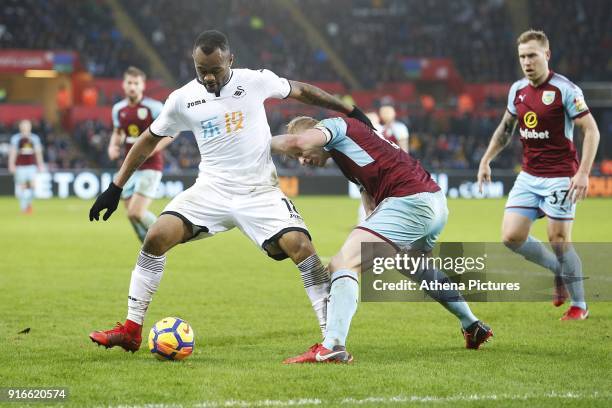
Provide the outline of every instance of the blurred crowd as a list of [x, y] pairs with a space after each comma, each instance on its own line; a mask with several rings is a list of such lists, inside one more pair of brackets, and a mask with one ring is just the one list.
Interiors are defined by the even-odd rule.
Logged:
[[461, 75], [468, 81], [505, 81], [514, 79], [516, 62], [513, 58], [514, 38], [510, 18], [503, 0], [456, 0], [451, 2], [444, 0], [408, 1], [398, 0], [303, 0], [302, 4], [315, 4], [304, 9], [312, 20], [317, 22], [336, 50], [351, 69], [357, 67], [360, 80], [367, 84], [388, 81], [397, 81], [407, 78], [400, 64], [401, 57], [447, 57], [453, 59]]
[[[205, 29], [218, 28], [228, 35], [235, 58], [234, 67], [268, 68], [283, 76], [322, 80], [337, 79], [337, 75], [330, 66], [327, 56], [320, 50], [312, 48], [303, 36], [303, 31], [295, 25], [285, 9], [276, 5], [268, 0], [209, 0], [205, 2], [161, 0], [151, 0], [144, 2], [137, 0], [125, 0], [123, 4], [149, 38], [151, 42], [180, 82], [184, 83], [193, 79], [194, 73], [191, 57], [193, 43], [198, 34]], [[172, 13], [163, 12], [172, 9]]]
[[565, 75], [574, 81], [609, 81], [612, 76], [612, 1], [605, 0], [572, 1], [544, 0], [530, 0], [530, 16], [532, 25], [544, 30], [550, 39], [552, 48], [551, 65], [556, 71]]
[[[518, 67], [515, 54], [515, 39], [518, 33], [514, 31], [510, 0], [318, 0], [296, 0], [291, 3], [327, 41], [362, 84], [371, 88], [380, 82], [407, 79], [401, 63], [401, 57], [447, 57], [452, 59], [463, 78], [471, 82], [504, 82], [516, 79]], [[295, 23], [288, 9], [268, 0], [215, 0], [199, 1], [147, 0], [121, 0], [122, 5], [181, 83], [193, 79], [191, 48], [196, 35], [204, 29], [217, 28], [227, 32], [236, 55], [235, 66], [271, 69], [283, 76], [308, 80], [339, 80], [327, 53], [309, 40], [311, 33]], [[79, 52], [88, 71], [97, 76], [116, 77], [129, 65], [136, 65], [147, 71], [146, 60], [130, 40], [123, 37], [116, 25], [109, 5], [102, 0], [4, 0], [0, 16], [0, 48], [69, 49]], [[606, 80], [612, 72], [612, 6], [610, 0], [570, 1], [532, 0], [527, 3], [528, 15], [523, 16], [532, 27], [545, 30], [550, 37], [553, 51], [552, 67], [575, 80]]]
[[115, 77], [120, 76], [125, 68], [130, 65], [136, 65], [148, 70], [146, 60], [132, 42], [123, 36], [116, 26], [109, 6], [102, 0], [2, 0], [0, 11], [0, 49], [15, 48], [45, 50], [70, 50], [78, 52], [86, 70], [95, 76]]
[[[378, 83], [407, 80], [400, 58], [419, 56], [451, 58], [463, 78], [470, 82], [511, 82], [519, 77], [511, 7], [517, 5], [507, 0], [295, 0], [288, 4], [301, 12], [365, 87], [374, 88]], [[122, 0], [121, 4], [181, 84], [193, 78], [191, 51], [193, 40], [203, 29], [218, 28], [227, 33], [236, 58], [234, 66], [270, 69], [285, 77], [308, 81], [339, 81], [328, 54], [308, 40], [308, 30], [296, 24], [290, 9], [268, 0], [185, 0], [178, 2], [170, 0]], [[4, 0], [0, 15], [0, 48], [70, 49], [78, 52], [87, 70], [98, 77], [120, 77], [127, 66], [135, 65], [149, 72], [146, 60], [132, 42], [123, 37], [116, 25], [109, 5], [104, 0]], [[524, 17], [532, 27], [545, 30], [551, 40], [553, 69], [568, 76], [575, 82], [609, 80], [612, 76], [612, 3], [608, 0], [572, 1], [532, 0], [525, 3], [529, 12]], [[400, 119], [410, 129], [410, 151], [430, 169], [475, 169], [499, 118], [475, 110], [441, 117], [421, 106], [403, 105], [399, 102]], [[50, 168], [116, 167], [106, 154], [111, 129], [99, 122], [83, 121], [67, 134], [53, 129], [43, 122], [34, 125], [45, 146], [45, 157]], [[199, 155], [192, 135], [181, 135], [166, 152], [166, 171], [198, 167]], [[498, 166], [508, 168], [519, 163], [520, 144], [516, 141], [497, 161]], [[288, 113], [271, 108], [268, 112], [273, 134], [283, 133]], [[435, 109], [456, 109], [458, 96], [437, 93]], [[0, 128], [0, 166], [6, 167], [6, 141], [16, 129]], [[480, 107], [502, 113], [505, 104], [504, 97], [488, 97]], [[282, 169], [296, 167], [295, 161], [274, 158]]]
[[[426, 115], [410, 117], [398, 118], [408, 125], [410, 133], [409, 140], [410, 153], [421, 161], [429, 169], [433, 171], [440, 169], [476, 169], [491, 135], [499, 119], [479, 118], [469, 115], [448, 121], [434, 120]], [[100, 122], [88, 120], [79, 123], [70, 134], [58, 132], [43, 121], [34, 123], [33, 132], [41, 137], [46, 165], [50, 170], [94, 168], [111, 169], [118, 167], [120, 161], [112, 161], [108, 158], [107, 151], [112, 129]], [[198, 148], [191, 132], [184, 132], [176, 138], [165, 151], [165, 172], [179, 172], [183, 170], [197, 169], [200, 159]], [[520, 144], [516, 137], [514, 142], [500, 156], [496, 161], [496, 167], [511, 168], [520, 163]], [[10, 128], [0, 126], [0, 168], [7, 168], [9, 137], [18, 131], [16, 125]], [[272, 134], [283, 134], [289, 118], [278, 115], [270, 115], [270, 125]], [[304, 171], [295, 160], [278, 156], [273, 158], [280, 170]], [[331, 161], [329, 168], [331, 173], [338, 172]]]

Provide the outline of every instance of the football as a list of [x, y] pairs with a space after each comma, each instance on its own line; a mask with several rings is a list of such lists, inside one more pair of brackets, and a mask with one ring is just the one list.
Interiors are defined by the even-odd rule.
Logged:
[[155, 357], [161, 360], [183, 360], [192, 354], [194, 347], [194, 332], [190, 325], [185, 321], [176, 317], [168, 317], [159, 321], [151, 328], [148, 339], [148, 343], [150, 351]]

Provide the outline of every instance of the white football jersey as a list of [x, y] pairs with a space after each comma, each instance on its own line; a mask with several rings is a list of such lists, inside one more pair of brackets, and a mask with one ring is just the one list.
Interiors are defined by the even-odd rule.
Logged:
[[269, 98], [285, 98], [289, 95], [291, 88], [288, 81], [267, 70], [233, 69], [229, 80], [221, 90], [218, 97], [213, 93], [208, 93], [205, 87], [196, 79], [171, 93], [164, 105], [163, 110], [150, 126], [150, 131], [157, 136], [171, 136], [183, 131], [193, 131], [201, 154], [200, 176], [225, 185], [252, 186], [278, 185], [276, 170], [272, 161], [270, 149], [271, 135], [264, 107], [264, 101]]

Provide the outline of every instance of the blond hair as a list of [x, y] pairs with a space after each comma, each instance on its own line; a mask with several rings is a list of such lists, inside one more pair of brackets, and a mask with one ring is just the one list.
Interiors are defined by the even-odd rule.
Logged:
[[129, 66], [124, 72], [124, 78], [125, 76], [129, 76], [142, 77], [144, 81], [145, 79], [146, 81], [146, 75], [144, 71], [134, 66]]
[[317, 120], [311, 117], [307, 116], [299, 116], [294, 118], [289, 122], [287, 126], [287, 130], [289, 134], [295, 134], [314, 127], [318, 122]]
[[549, 47], [549, 41], [546, 35], [543, 31], [539, 30], [529, 29], [521, 34], [517, 39], [517, 45], [523, 44], [528, 42], [534, 40], [540, 43], [540, 45], [548, 49]]

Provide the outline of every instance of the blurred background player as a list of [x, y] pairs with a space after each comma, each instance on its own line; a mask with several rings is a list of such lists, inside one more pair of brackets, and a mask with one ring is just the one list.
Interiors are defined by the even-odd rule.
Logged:
[[213, 236], [237, 227], [271, 258], [279, 261], [290, 258], [298, 268], [321, 329], [325, 330], [327, 301], [330, 285], [329, 274], [316, 253], [304, 221], [293, 204], [280, 189], [276, 169], [271, 159], [270, 146], [271, 135], [264, 104], [268, 98], [295, 100], [346, 114], [372, 126], [365, 114], [358, 109], [312, 85], [279, 77], [269, 70], [232, 69], [234, 58], [226, 35], [216, 30], [207, 30], [197, 37], [191, 49], [196, 78], [170, 94], [160, 115], [141, 135], [106, 191], [97, 198], [89, 213], [89, 221], [98, 220], [100, 212], [106, 209], [103, 219], [107, 220], [115, 210], [126, 181], [162, 140], [186, 130], [194, 132], [201, 155], [200, 171], [195, 184], [175, 197], [166, 207], [147, 235], [132, 274], [128, 299], [128, 311], [125, 325], [118, 324], [114, 329], [90, 333], [91, 340], [107, 347], [119, 346], [133, 352], [140, 348], [142, 327], [147, 309], [160, 283], [164, 271], [167, 252], [177, 244]]
[[[125, 98], [115, 104], [112, 109], [113, 130], [108, 147], [108, 155], [111, 160], [117, 160], [121, 154], [121, 146], [124, 145], [124, 155], [128, 153], [142, 132], [149, 127], [152, 122], [160, 113], [163, 107], [161, 102], [144, 96], [146, 74], [138, 68], [131, 66], [124, 72], [123, 87]], [[158, 218], [148, 209], [155, 195], [162, 177], [163, 163], [163, 154], [161, 150], [172, 141], [172, 138], [164, 138], [149, 157], [130, 178], [124, 187], [122, 195], [127, 212], [127, 216], [141, 242], [143, 242], [149, 228]]]
[[382, 126], [378, 112], [374, 111], [368, 111], [370, 112], [366, 112], [366, 115], [371, 122], [373, 126], [375, 131], [382, 133], [383, 131], [383, 126]]
[[9, 173], [14, 174], [15, 190], [15, 194], [19, 201], [21, 211], [28, 214], [32, 214], [32, 202], [34, 195], [35, 179], [37, 172], [44, 172], [43, 147], [39, 136], [31, 132], [32, 128], [32, 123], [28, 120], [22, 120], [19, 124], [19, 132], [11, 137], [8, 165]]
[[[346, 351], [345, 344], [352, 318], [357, 309], [359, 291], [358, 281], [362, 266], [371, 264], [370, 260], [362, 258], [361, 243], [379, 243], [375, 256], [394, 257], [398, 250], [416, 258], [429, 256], [447, 221], [448, 213], [445, 195], [420, 163], [397, 146], [374, 132], [362, 123], [354, 119], [332, 118], [319, 122], [309, 117], [298, 117], [291, 121], [288, 127], [289, 134], [272, 138], [272, 149], [276, 152], [303, 158], [307, 164], [322, 165], [330, 155], [349, 180], [361, 186], [363, 203], [369, 216], [350, 233], [340, 251], [330, 261], [331, 284], [325, 336], [322, 344], [316, 344], [300, 356], [285, 360], [286, 364], [334, 362], [350, 363], [353, 357]], [[459, 319], [467, 348], [477, 349], [493, 334], [491, 329], [475, 317], [459, 292], [455, 290], [427, 291], [432, 297]], [[442, 272], [424, 267], [410, 276], [418, 282], [439, 283], [448, 282], [448, 277]]]
[[409, 132], [407, 126], [400, 121], [396, 120], [396, 111], [394, 107], [390, 105], [382, 105], [379, 110], [380, 122], [382, 126], [382, 135], [388, 140], [399, 146], [403, 151], [408, 152], [409, 150]]
[[[571, 306], [560, 320], [582, 320], [588, 318], [588, 310], [584, 296], [582, 266], [578, 255], [571, 244], [571, 234], [577, 201], [587, 196], [589, 176], [597, 150], [600, 136], [596, 123], [585, 102], [581, 89], [564, 77], [550, 70], [548, 64], [551, 54], [548, 39], [543, 31], [528, 30], [519, 36], [517, 42], [520, 65], [525, 77], [513, 84], [509, 91], [507, 109], [481, 161], [478, 173], [478, 181], [482, 192], [483, 183], [491, 180], [490, 163], [510, 141], [518, 122], [523, 151], [522, 169], [508, 197], [502, 227], [502, 239], [510, 249], [522, 255], [528, 260], [551, 270], [555, 275], [555, 280], [553, 304], [558, 307], [566, 301], [568, 289], [571, 297]], [[532, 223], [537, 217], [548, 217], [548, 239], [555, 253], [550, 252], [539, 240], [529, 234]], [[582, 159], [579, 163], [573, 139], [574, 124], [578, 126], [584, 135]]]

